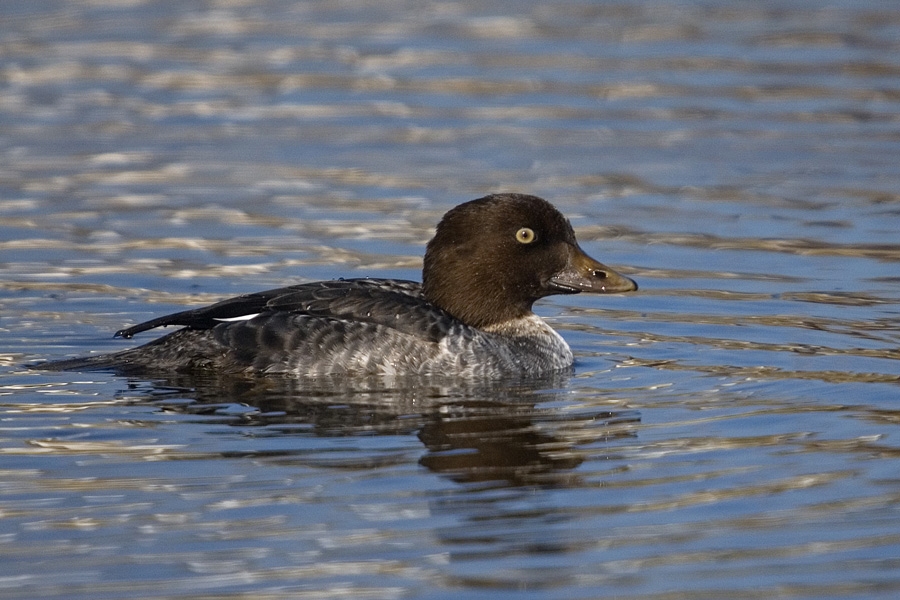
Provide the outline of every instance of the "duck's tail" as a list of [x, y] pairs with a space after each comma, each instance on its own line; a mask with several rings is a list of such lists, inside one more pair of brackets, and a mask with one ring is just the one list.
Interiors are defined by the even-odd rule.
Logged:
[[27, 366], [29, 369], [50, 371], [112, 371], [121, 372], [129, 370], [129, 366], [134, 367], [139, 354], [135, 348], [114, 353], [43, 362]]
[[223, 369], [230, 366], [232, 370], [237, 370], [227, 358], [227, 350], [215, 340], [213, 332], [207, 330], [195, 331], [185, 327], [141, 346], [135, 347], [113, 353], [51, 361], [30, 365], [30, 369], [53, 371], [109, 371], [121, 375], [138, 375], [144, 373], [165, 373], [188, 370]]

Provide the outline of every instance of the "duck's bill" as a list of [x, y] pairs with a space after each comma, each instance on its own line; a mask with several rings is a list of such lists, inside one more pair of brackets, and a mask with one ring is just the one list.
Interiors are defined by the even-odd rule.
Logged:
[[588, 256], [577, 246], [571, 248], [567, 263], [564, 269], [552, 276], [548, 283], [554, 293], [577, 293], [581, 292], [596, 293], [620, 293], [634, 291], [638, 289], [636, 282]]

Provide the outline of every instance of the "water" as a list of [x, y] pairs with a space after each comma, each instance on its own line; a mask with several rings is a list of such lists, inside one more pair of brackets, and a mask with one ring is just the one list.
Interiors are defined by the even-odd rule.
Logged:
[[[900, 193], [900, 15], [892, 1], [523, 3], [6, 2], [0, 12], [0, 598], [894, 598], [900, 588], [900, 408]], [[231, 295], [307, 280], [360, 276], [417, 278], [424, 244], [441, 214], [459, 202], [501, 189], [541, 194], [570, 216], [585, 250], [642, 284], [633, 296], [548, 298], [538, 309], [569, 340], [579, 360], [574, 377], [493, 384], [269, 381], [253, 386], [229, 380], [127, 380], [109, 375], [29, 372], [24, 363], [128, 346], [110, 335], [121, 326]]]

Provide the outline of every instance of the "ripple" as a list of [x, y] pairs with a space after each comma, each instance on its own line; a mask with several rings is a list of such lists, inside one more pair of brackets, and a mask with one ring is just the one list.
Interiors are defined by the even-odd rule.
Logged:
[[[897, 274], [898, 13], [873, 0], [845, 3], [522, 3], [514, 13], [499, 3], [370, 4], [270, 2], [205, 4], [50, 2], [3, 6], [0, 171], [0, 450], [0, 586], [7, 597], [376, 598], [471, 596], [666, 598], [889, 597], [897, 591], [896, 397], [900, 371]], [[500, 189], [545, 195], [570, 217], [584, 250], [639, 280], [638, 295], [549, 297], [537, 307], [569, 341], [579, 361], [572, 378], [482, 387], [443, 383], [186, 379], [167, 374], [155, 382], [26, 370], [23, 362], [122, 347], [109, 336], [123, 323], [289, 282], [355, 276], [417, 277], [423, 248], [442, 213], [458, 203]]]

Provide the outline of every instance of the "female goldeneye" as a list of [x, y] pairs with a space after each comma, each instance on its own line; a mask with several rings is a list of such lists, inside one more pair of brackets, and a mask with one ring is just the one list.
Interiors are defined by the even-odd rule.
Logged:
[[569, 221], [550, 203], [533, 195], [496, 194], [461, 204], [445, 214], [425, 252], [422, 283], [387, 279], [345, 279], [302, 284], [232, 298], [212, 305], [160, 317], [116, 332], [123, 339], [159, 326], [177, 325], [183, 328], [140, 347], [111, 354], [45, 363], [37, 367], [55, 370], [111, 370], [124, 374], [203, 370], [219, 372], [284, 373], [306, 376], [345, 374], [487, 376], [532, 374], [571, 368], [574, 356], [563, 338], [530, 310], [537, 299], [554, 294], [629, 292], [637, 289], [635, 282], [587, 256], [579, 246]]

